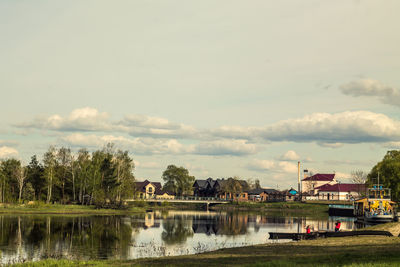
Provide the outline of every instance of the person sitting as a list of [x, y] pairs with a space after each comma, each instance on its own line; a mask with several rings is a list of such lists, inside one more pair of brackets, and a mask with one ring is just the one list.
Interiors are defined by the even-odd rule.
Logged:
[[306, 233], [309, 234], [311, 234], [311, 229], [309, 225], [307, 225], [306, 229]]
[[339, 232], [340, 231], [341, 223], [342, 222], [338, 221], [335, 223], [335, 232]]

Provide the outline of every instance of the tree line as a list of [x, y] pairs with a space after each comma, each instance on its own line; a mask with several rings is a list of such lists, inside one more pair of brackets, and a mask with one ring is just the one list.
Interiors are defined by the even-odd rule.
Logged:
[[70, 148], [63, 147], [57, 148], [51, 145], [43, 156], [42, 162], [39, 161], [36, 155], [32, 156], [29, 164], [25, 167], [18, 159], [7, 159], [0, 162], [0, 202], [18, 202], [34, 200], [50, 203], [58, 202], [63, 204], [72, 203], [85, 204], [89, 205], [93, 204], [103, 206], [109, 204], [116, 204], [121, 203], [123, 198], [129, 198], [133, 196], [135, 189], [135, 178], [133, 174], [134, 166], [133, 159], [129, 156], [128, 151], [116, 150], [112, 144], [108, 144], [103, 149], [95, 151], [91, 153], [85, 148], [80, 149], [77, 154], [72, 153]]

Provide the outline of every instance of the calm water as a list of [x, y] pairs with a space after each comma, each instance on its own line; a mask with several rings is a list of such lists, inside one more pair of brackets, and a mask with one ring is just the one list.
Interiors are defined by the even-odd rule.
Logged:
[[[199, 253], [227, 247], [233, 247], [278, 241], [268, 240], [269, 232], [304, 232], [306, 225], [313, 225], [314, 231], [321, 230], [333, 230], [335, 221], [339, 218], [327, 217], [323, 219], [312, 219], [304, 217], [279, 217], [267, 215], [258, 215], [246, 213], [235, 214], [229, 213], [178, 211], [171, 211], [167, 213], [151, 212], [144, 215], [128, 216], [53, 216], [31, 215], [0, 215], [0, 239], [1, 263], [9, 263], [27, 260], [37, 260], [50, 257], [55, 258], [82, 259], [131, 259], [143, 257], [153, 257]], [[357, 227], [351, 218], [342, 218], [342, 229], [353, 229]]]

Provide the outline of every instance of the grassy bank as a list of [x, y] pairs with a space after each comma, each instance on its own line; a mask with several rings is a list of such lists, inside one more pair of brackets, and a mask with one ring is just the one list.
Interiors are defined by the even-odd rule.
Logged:
[[224, 211], [255, 211], [263, 213], [293, 213], [305, 215], [315, 214], [326, 215], [328, 211], [328, 204], [312, 203], [288, 202], [274, 202], [270, 203], [250, 202], [241, 202], [237, 203], [221, 204], [209, 208], [213, 210]]
[[[63, 260], [59, 261], [51, 260], [46, 260], [34, 263], [29, 263], [19, 264], [15, 266], [229, 266], [233, 265], [248, 266], [361, 266], [399, 266], [400, 262], [400, 237], [366, 236], [358, 237], [332, 238], [284, 243], [275, 243], [237, 248], [223, 249], [202, 254], [172, 257], [152, 258], [127, 261], [73, 261]], [[400, 223], [392, 223], [390, 224], [376, 226], [370, 229], [383, 230], [388, 230], [395, 234], [400, 230]]]
[[41, 204], [43, 203], [31, 205], [23, 204], [20, 205], [16, 204], [3, 204], [0, 208], [0, 214], [57, 214], [88, 214], [111, 215], [125, 214], [136, 213], [140, 213], [145, 211], [145, 209], [141, 207], [131, 206], [124, 209], [99, 209], [94, 206], [71, 205], [51, 204]]

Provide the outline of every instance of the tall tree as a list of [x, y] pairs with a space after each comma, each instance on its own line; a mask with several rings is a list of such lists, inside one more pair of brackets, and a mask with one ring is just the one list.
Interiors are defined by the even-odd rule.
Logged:
[[42, 199], [41, 198], [42, 191], [45, 186], [45, 182], [46, 182], [44, 175], [44, 169], [43, 167], [38, 160], [36, 155], [35, 155], [31, 157], [31, 161], [27, 167], [27, 183], [29, 183], [32, 185], [34, 192], [34, 197], [38, 200]]
[[52, 197], [52, 193], [53, 187], [55, 181], [56, 163], [57, 165], [56, 153], [56, 149], [54, 146], [50, 146], [48, 150], [44, 155], [43, 161], [44, 163], [44, 167], [47, 186], [47, 195], [46, 204], [50, 203]]
[[119, 185], [117, 192], [116, 201], [119, 202], [124, 198], [133, 196], [135, 188], [134, 183], [135, 179], [133, 174], [134, 166], [133, 159], [129, 157], [128, 151], [124, 151], [118, 150], [114, 158], [115, 169], [116, 169], [117, 182]]
[[83, 197], [87, 191], [87, 187], [89, 184], [89, 179], [91, 167], [91, 161], [89, 152], [85, 149], [81, 149], [78, 151], [77, 164], [77, 183], [79, 187], [78, 199], [79, 203], [83, 204]]
[[58, 150], [57, 155], [57, 163], [59, 174], [59, 181], [61, 185], [62, 199], [61, 199], [63, 204], [65, 204], [66, 199], [65, 192], [65, 187], [69, 177], [72, 162], [72, 158], [71, 151], [69, 148], [62, 147]]
[[392, 196], [394, 200], [400, 200], [400, 151], [396, 150], [392, 150], [387, 152], [383, 159], [374, 166], [370, 172], [367, 177], [367, 182], [369, 185], [378, 183], [377, 179], [379, 174], [379, 183], [385, 187], [390, 188], [392, 192]]
[[17, 190], [18, 186], [18, 184], [15, 175], [16, 170], [21, 166], [21, 164], [19, 160], [14, 159], [10, 158], [12, 159], [8, 159], [1, 162], [0, 174], [1, 182], [0, 180], [1, 186], [1, 191], [0, 189], [1, 195], [1, 201], [4, 202], [11, 202], [15, 201], [18, 196]]
[[178, 167], [174, 165], [169, 165], [162, 175], [162, 178], [165, 182], [164, 186], [164, 190], [169, 190], [174, 192], [179, 196], [186, 195], [184, 194], [189, 194], [191, 192], [193, 183], [195, 179], [195, 177], [189, 175], [189, 171], [186, 168], [182, 167]]
[[24, 167], [20, 165], [16, 168], [15, 173], [14, 175], [16, 179], [18, 184], [18, 188], [19, 192], [18, 193], [18, 202], [21, 203], [21, 200], [23, 188], [25, 184], [27, 175], [26, 172], [26, 167]]

